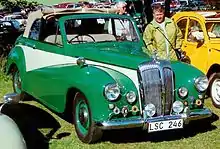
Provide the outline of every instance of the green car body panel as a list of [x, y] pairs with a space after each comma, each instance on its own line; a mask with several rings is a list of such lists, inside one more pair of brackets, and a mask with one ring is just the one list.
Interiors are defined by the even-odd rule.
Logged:
[[[58, 113], [65, 113], [67, 106], [74, 106], [72, 101], [69, 104], [68, 100], [74, 101], [74, 95], [68, 99], [69, 91], [73, 89], [84, 94], [87, 100], [78, 102], [76, 109], [80, 107], [86, 109], [84, 114], [91, 110], [91, 117], [87, 118], [92, 120], [92, 122], [98, 123], [114, 121], [139, 120], [143, 118], [144, 107], [138, 74], [139, 65], [158, 60], [153, 59], [141, 51], [144, 45], [135, 23], [130, 17], [113, 14], [98, 14], [88, 13], [86, 14], [65, 14], [57, 20], [60, 28], [60, 34], [62, 38], [62, 45], [57, 45], [28, 38], [30, 29], [17, 39], [15, 47], [10, 52], [7, 63], [7, 73], [11, 72], [15, 65], [19, 71], [21, 80], [21, 90], [33, 96], [51, 109]], [[133, 41], [127, 41], [119, 42], [115, 41], [107, 42], [91, 42], [79, 44], [69, 44], [64, 25], [66, 20], [77, 19], [85, 19], [87, 18], [112, 18], [127, 19], [131, 21], [137, 34], [137, 40]], [[188, 106], [191, 112], [201, 112], [196, 115], [198, 119], [202, 116], [206, 117], [210, 116], [210, 112], [201, 105], [196, 105], [195, 101], [201, 97], [202, 103], [205, 92], [199, 92], [195, 86], [195, 81], [198, 77], [205, 76], [202, 72], [190, 65], [176, 61], [169, 64], [174, 74], [174, 101], [181, 101], [181, 103], [188, 103], [183, 105], [184, 107]], [[115, 101], [110, 101], [105, 94], [105, 88], [110, 84], [116, 84], [120, 90], [120, 94]], [[180, 87], [185, 87], [188, 91], [188, 95], [184, 98], [180, 98], [178, 91]], [[136, 98], [135, 102], [128, 103], [127, 97], [129, 92], [135, 93]], [[124, 115], [122, 114], [115, 114], [114, 107], [121, 109], [126, 109], [128, 113]], [[206, 114], [201, 113], [206, 110]], [[88, 107], [84, 106], [88, 103]], [[81, 112], [77, 111], [78, 115]]]

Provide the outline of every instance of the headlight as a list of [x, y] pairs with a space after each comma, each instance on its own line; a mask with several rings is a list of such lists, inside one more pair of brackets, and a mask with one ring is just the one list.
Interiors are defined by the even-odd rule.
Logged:
[[195, 81], [195, 83], [194, 81], [195, 86], [199, 92], [204, 92], [208, 87], [208, 80], [206, 76], [200, 76], [202, 77], [198, 77]]
[[136, 95], [134, 91], [130, 91], [126, 94], [126, 98], [129, 103], [131, 103], [135, 102], [136, 98]]
[[147, 115], [147, 116], [151, 117], [156, 113], [156, 109], [155, 105], [154, 105], [150, 103], [151, 104], [147, 104], [144, 109]]
[[181, 87], [178, 89], [178, 93], [181, 98], [185, 98], [188, 94], [188, 92], [187, 88], [183, 87]]
[[179, 113], [183, 111], [183, 103], [180, 101], [175, 101], [173, 104], [173, 111], [177, 113]]
[[110, 101], [114, 101], [115, 100], [119, 97], [120, 93], [120, 90], [117, 84], [107, 84], [109, 85], [105, 86], [104, 93], [105, 97]]

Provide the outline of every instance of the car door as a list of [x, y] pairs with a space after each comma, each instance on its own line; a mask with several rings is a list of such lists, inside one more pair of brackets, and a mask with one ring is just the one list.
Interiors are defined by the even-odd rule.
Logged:
[[[26, 38], [23, 45], [20, 45], [23, 51], [25, 64], [24, 74], [23, 79], [22, 81], [24, 90], [35, 97], [37, 97], [37, 93], [35, 91], [37, 90], [38, 82], [39, 82], [37, 76], [35, 79], [34, 73], [33, 73], [35, 69], [37, 69], [38, 64], [39, 66], [38, 62], [40, 58], [36, 56], [35, 52], [37, 51], [36, 46], [39, 42], [39, 37], [41, 25], [41, 21], [42, 20], [38, 19], [34, 21], [30, 29], [29, 33], [28, 38]], [[19, 68], [22, 69], [18, 71], [22, 71], [23, 68]]]
[[61, 105], [57, 100], [64, 96], [63, 92], [61, 93], [60, 85], [58, 85], [59, 80], [59, 76], [57, 73], [56, 69], [52, 69], [61, 64], [62, 64], [64, 49], [62, 43], [62, 39], [60, 33], [58, 33], [59, 29], [58, 26], [52, 26], [57, 24], [57, 22], [49, 22], [52, 24], [45, 24], [45, 22], [40, 19], [34, 22], [30, 30], [29, 37], [30, 38], [26, 39], [24, 51], [26, 66], [26, 73], [24, 82], [25, 90], [36, 98], [40, 100], [49, 107], [55, 110], [57, 109], [57, 106], [53, 105], [53, 103], [59, 103], [56, 105]]
[[39, 58], [38, 64], [38, 68], [34, 70], [33, 75], [35, 79], [36, 77], [38, 81], [39, 82], [35, 83], [34, 91], [37, 95], [40, 100], [46, 104], [46, 105], [55, 110], [60, 109], [59, 105], [64, 105], [59, 102], [64, 102], [65, 96], [66, 88], [63, 87], [62, 82], [63, 82], [61, 79], [66, 77], [62, 77], [59, 68], [63, 67], [66, 63], [66, 60], [64, 54], [64, 47], [62, 42], [62, 38], [57, 20], [47, 20], [41, 29], [41, 33], [39, 37], [39, 41], [40, 41], [36, 46], [36, 51], [38, 51], [34, 54]]
[[182, 49], [184, 52], [185, 50], [188, 57], [189, 55], [190, 60], [192, 65], [198, 68], [205, 73], [206, 71], [208, 57], [207, 48], [207, 44], [206, 42], [208, 39], [206, 32], [206, 29], [204, 24], [198, 20], [192, 17], [189, 17], [188, 20], [186, 27], [184, 39], [182, 45]]

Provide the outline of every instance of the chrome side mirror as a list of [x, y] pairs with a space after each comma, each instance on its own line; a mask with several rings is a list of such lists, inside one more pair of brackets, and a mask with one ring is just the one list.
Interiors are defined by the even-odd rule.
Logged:
[[84, 67], [82, 66], [86, 65], [85, 58], [83, 57], [79, 57], [76, 61], [77, 65], [81, 67]]

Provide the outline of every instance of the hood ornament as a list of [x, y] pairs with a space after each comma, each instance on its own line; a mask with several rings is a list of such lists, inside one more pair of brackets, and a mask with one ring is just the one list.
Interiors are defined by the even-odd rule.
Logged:
[[157, 50], [155, 49], [154, 48], [152, 56], [153, 62], [160, 64], [158, 63], [160, 63], [158, 57]]

